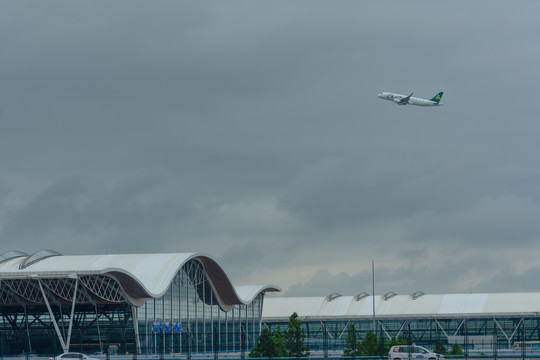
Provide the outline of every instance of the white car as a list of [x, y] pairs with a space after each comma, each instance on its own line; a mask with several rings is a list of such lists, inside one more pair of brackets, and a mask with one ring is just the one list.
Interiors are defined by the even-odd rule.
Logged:
[[443, 355], [432, 352], [420, 346], [414, 345], [401, 345], [393, 346], [390, 350], [388, 354], [388, 360], [398, 360], [419, 359], [436, 360], [440, 359], [444, 359]]
[[85, 354], [76, 352], [67, 352], [69, 353], [64, 353], [60, 355], [53, 358], [49, 358], [49, 360], [98, 360], [100, 359], [90, 357]]

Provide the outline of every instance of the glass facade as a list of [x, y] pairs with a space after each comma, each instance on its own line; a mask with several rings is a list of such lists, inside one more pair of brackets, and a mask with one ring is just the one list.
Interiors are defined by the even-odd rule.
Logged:
[[[29, 279], [21, 280], [1, 280], [0, 285], [0, 356], [25, 353], [54, 354], [64, 352], [57, 332], [66, 340], [69, 333], [72, 305], [71, 301], [74, 293], [78, 294], [73, 314], [70, 341], [70, 350], [88, 353], [94, 352], [159, 354], [183, 353], [243, 352], [253, 346], [259, 333], [263, 299], [262, 292], [250, 303], [235, 305], [232, 310], [225, 312], [220, 307], [213, 287], [199, 261], [194, 259], [186, 262], [178, 272], [164, 295], [158, 298], [152, 298], [140, 307], [133, 306], [117, 294], [123, 294], [120, 285], [112, 276], [100, 275], [76, 279], [46, 280]], [[49, 305], [43, 303], [42, 292], [48, 293]], [[97, 293], [102, 301], [95, 301]], [[51, 312], [55, 321], [50, 317]]]
[[145, 305], [137, 309], [137, 314], [142, 353], [185, 353], [241, 352], [249, 349], [254, 345], [259, 334], [263, 295], [259, 294], [254, 301], [247, 305], [237, 305], [229, 312], [222, 311], [201, 265], [195, 261], [189, 261], [176, 276], [165, 296], [149, 300]]
[[[441, 341], [445, 344], [458, 343], [464, 350], [471, 349], [507, 349], [518, 346], [522, 343], [538, 343], [540, 339], [540, 315], [532, 315], [528, 316], [513, 316], [466, 318], [462, 317], [444, 318], [376, 319], [376, 334], [388, 341], [395, 337], [409, 338], [418, 345], [432, 348], [436, 342]], [[369, 331], [373, 331], [373, 318], [368, 319], [337, 319], [311, 320], [301, 319], [306, 332], [306, 341], [311, 350], [340, 350], [344, 349], [349, 323], [354, 325], [359, 339], [363, 339]], [[286, 321], [263, 321], [262, 325], [274, 330], [278, 325], [283, 329], [287, 325]]]

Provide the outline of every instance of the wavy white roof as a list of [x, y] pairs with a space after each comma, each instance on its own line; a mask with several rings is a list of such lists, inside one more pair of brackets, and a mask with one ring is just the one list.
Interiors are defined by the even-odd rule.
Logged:
[[[426, 294], [414, 299], [409, 295], [397, 295], [385, 300], [383, 296], [375, 296], [375, 317], [402, 318], [472, 316], [480, 317], [482, 316], [528, 314], [540, 315], [540, 293], [486, 293], [484, 294]], [[263, 320], [282, 320], [288, 318], [294, 311], [302, 318], [324, 319], [339, 318], [371, 318], [373, 314], [373, 296], [367, 296], [359, 300], [352, 296], [341, 296], [329, 301], [327, 297], [266, 297], [264, 304], [262, 316]]]
[[43, 258], [25, 267], [24, 262], [31, 256], [17, 256], [0, 262], [0, 279], [66, 278], [71, 276], [100, 275], [110, 275], [119, 281], [128, 296], [141, 298], [160, 297], [165, 293], [177, 273], [184, 264], [190, 260], [198, 260], [203, 266], [221, 305], [225, 307], [241, 303], [248, 304], [261, 292], [280, 291], [278, 287], [271, 285], [263, 285], [234, 288], [226, 274], [216, 261], [207, 255], [198, 253], [139, 254], [101, 255], [81, 255], [67, 256], [51, 255], [49, 250]]

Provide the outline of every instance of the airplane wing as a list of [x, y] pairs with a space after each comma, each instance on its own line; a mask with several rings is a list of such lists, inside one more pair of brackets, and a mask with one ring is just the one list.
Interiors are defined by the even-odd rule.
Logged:
[[410, 97], [414, 94], [412, 92], [409, 96], [405, 97], [400, 100], [400, 103], [405, 105], [406, 104], [410, 103], [409, 102]]

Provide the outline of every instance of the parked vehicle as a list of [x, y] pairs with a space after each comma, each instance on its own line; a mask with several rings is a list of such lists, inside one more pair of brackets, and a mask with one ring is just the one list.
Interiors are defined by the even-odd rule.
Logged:
[[388, 354], [389, 360], [398, 360], [419, 359], [436, 360], [440, 359], [444, 359], [443, 355], [435, 353], [424, 348], [420, 346], [414, 345], [401, 345], [393, 346], [390, 350]]
[[67, 352], [69, 353], [64, 353], [53, 358], [49, 358], [49, 360], [98, 360], [100, 359], [90, 357], [87, 355], [82, 353], [74, 352]]

